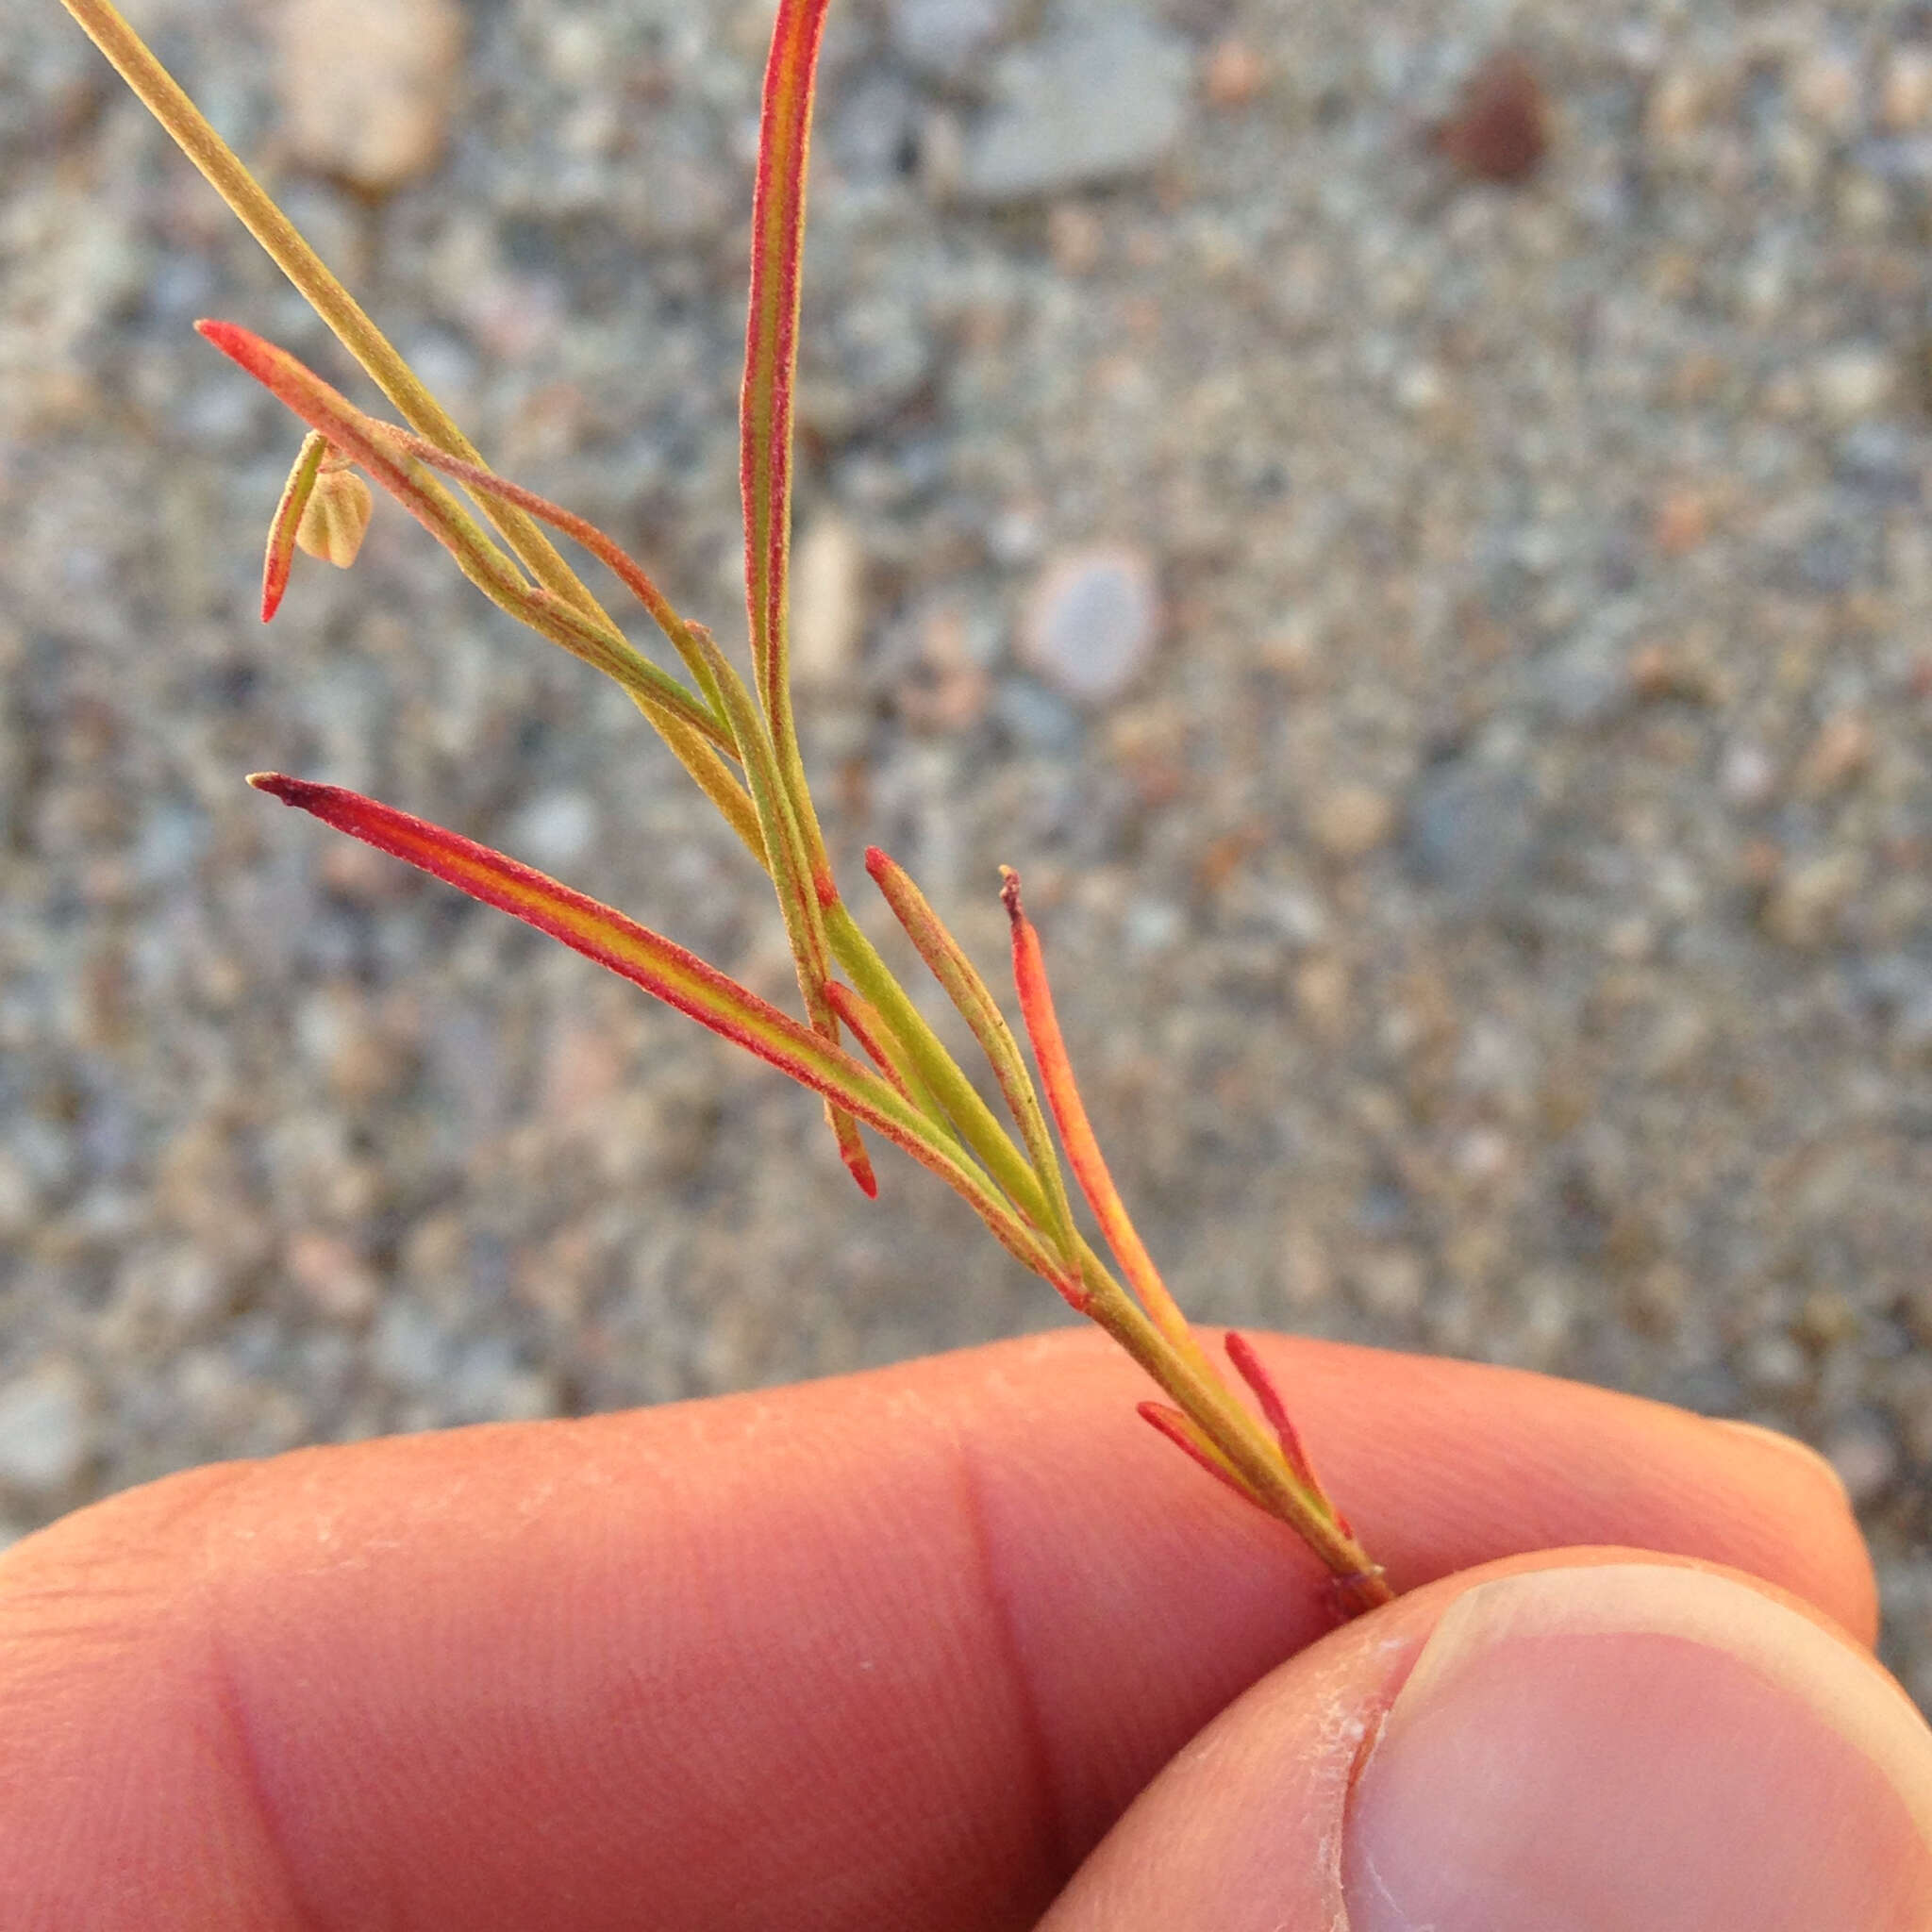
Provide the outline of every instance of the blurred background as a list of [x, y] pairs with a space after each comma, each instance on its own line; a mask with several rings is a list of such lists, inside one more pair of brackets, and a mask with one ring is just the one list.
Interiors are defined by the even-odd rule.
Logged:
[[[995, 864], [1023, 868], [1096, 1124], [1146, 1235], [1191, 1313], [1571, 1374], [1800, 1433], [1835, 1460], [1878, 1550], [1893, 1664], [1932, 1700], [1932, 9], [1920, 5], [1214, 0], [838, 0], [826, 42], [804, 318], [796, 618], [806, 750], [855, 903], [865, 841], [891, 848], [996, 976], [1005, 956]], [[814, 1101], [572, 956], [246, 791], [259, 766], [351, 784], [494, 843], [628, 909], [782, 1001], [791, 974], [768, 891], [618, 691], [494, 613], [405, 516], [382, 506], [352, 574], [305, 560], [272, 631], [255, 614], [261, 541], [297, 432], [189, 329], [206, 312], [244, 321], [376, 400], [52, 0], [0, 0], [0, 1533], [184, 1464], [384, 1431], [658, 1401], [843, 1370], [1053, 1323], [1058, 1308], [935, 1182], [887, 1154], [876, 1207], [837, 1167]], [[764, 0], [136, 0], [133, 18], [498, 465], [612, 529], [730, 643], [742, 638], [735, 416]]]

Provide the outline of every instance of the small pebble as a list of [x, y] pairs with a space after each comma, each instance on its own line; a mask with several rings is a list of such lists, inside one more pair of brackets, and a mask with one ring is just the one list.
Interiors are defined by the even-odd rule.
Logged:
[[1697, 489], [1687, 487], [1669, 491], [1658, 504], [1653, 523], [1653, 541], [1657, 550], [1667, 557], [1682, 556], [1699, 547], [1709, 534], [1710, 513], [1707, 496]]
[[1780, 942], [1796, 950], [1813, 950], [1828, 942], [1836, 934], [1841, 913], [1859, 882], [1860, 867], [1855, 855], [1840, 852], [1814, 858], [1782, 874], [1772, 885], [1763, 904], [1761, 922], [1766, 932]]
[[543, 870], [558, 871], [577, 862], [593, 847], [599, 829], [600, 816], [595, 800], [586, 791], [570, 789], [541, 792], [514, 814], [504, 832], [504, 846], [514, 856]]
[[1396, 806], [1384, 794], [1367, 786], [1348, 785], [1327, 791], [1317, 801], [1310, 815], [1310, 828], [1319, 846], [1329, 858], [1344, 861], [1359, 858], [1384, 843], [1395, 826]]
[[1643, 130], [1647, 142], [1654, 146], [1668, 148], [1683, 142], [1699, 128], [1707, 117], [1710, 104], [1711, 90], [1705, 75], [1686, 65], [1661, 71], [1650, 90], [1644, 109]]
[[1207, 57], [1202, 78], [1203, 91], [1211, 105], [1227, 110], [1248, 105], [1259, 93], [1266, 77], [1265, 63], [1250, 43], [1235, 36], [1227, 36], [1217, 42]]
[[1006, 29], [1010, 9], [1008, 0], [894, 0], [889, 12], [891, 46], [914, 72], [941, 80], [960, 80]]
[[1796, 772], [1796, 786], [1801, 796], [1820, 799], [1842, 788], [1865, 770], [1873, 755], [1874, 737], [1870, 722], [1861, 711], [1848, 710], [1835, 714], [1823, 725], [1803, 757]]
[[1813, 371], [1814, 395], [1823, 413], [1835, 424], [1849, 425], [1878, 412], [1890, 399], [1897, 386], [1897, 374], [1892, 358], [1883, 350], [1869, 344], [1838, 350], [1820, 362]]
[[33, 1224], [38, 1210], [38, 1197], [32, 1179], [24, 1164], [9, 1152], [0, 1148], [0, 1238], [15, 1239], [25, 1234]]
[[1407, 832], [1410, 854], [1421, 874], [1470, 910], [1484, 909], [1522, 884], [1534, 867], [1538, 841], [1534, 791], [1525, 774], [1458, 758], [1423, 774], [1410, 805]]
[[330, 1321], [348, 1325], [364, 1322], [374, 1309], [380, 1292], [377, 1281], [348, 1243], [337, 1238], [311, 1229], [293, 1235], [284, 1252], [284, 1268], [317, 1313]]
[[1091, 274], [1101, 261], [1106, 235], [1098, 213], [1084, 202], [1063, 201], [1055, 204], [1048, 217], [1048, 245], [1055, 266], [1063, 275], [1083, 276]]
[[850, 523], [833, 513], [817, 519], [797, 542], [792, 558], [790, 649], [794, 683], [802, 691], [831, 691], [849, 680], [856, 666], [864, 616], [864, 558], [859, 541]]
[[1919, 130], [1932, 118], [1932, 50], [1921, 44], [1895, 47], [1888, 57], [1879, 86], [1879, 120], [1888, 132], [1902, 134]]
[[34, 1496], [56, 1496], [78, 1477], [94, 1450], [96, 1434], [92, 1391], [77, 1366], [56, 1357], [0, 1387], [0, 1480]]
[[1855, 1507], [1862, 1507], [1874, 1501], [1889, 1488], [1898, 1474], [1900, 1459], [1898, 1446], [1890, 1431], [1874, 1415], [1856, 1415], [1834, 1430], [1824, 1444], [1824, 1454], [1838, 1474]]
[[1776, 785], [1776, 765], [1762, 746], [1750, 741], [1738, 741], [1724, 748], [1719, 771], [1719, 782], [1724, 795], [1733, 805], [1753, 809], [1769, 802]]
[[1333, 1293], [1333, 1279], [1324, 1246], [1317, 1231], [1304, 1224], [1291, 1222], [1283, 1231], [1274, 1264], [1277, 1286], [1289, 1307], [1305, 1313], [1326, 1303]]
[[443, 147], [462, 58], [463, 12], [455, 0], [290, 0], [277, 19], [280, 59], [278, 86], [287, 138], [300, 162], [372, 196], [389, 193], [435, 166]]
[[395, 1388], [410, 1391], [432, 1391], [449, 1378], [455, 1349], [447, 1331], [428, 1307], [415, 1296], [397, 1292], [383, 1299], [374, 1324], [370, 1343], [372, 1366], [377, 1374]]
[[1427, 1271], [1421, 1257], [1405, 1245], [1368, 1248], [1355, 1257], [1348, 1272], [1358, 1299], [1368, 1313], [1385, 1320], [1399, 1321], [1412, 1319], [1420, 1312], [1427, 1284]]
[[1630, 683], [1638, 697], [1652, 703], [1667, 701], [1700, 705], [1712, 703], [1719, 694], [1707, 668], [1680, 648], [1651, 641], [1632, 651], [1628, 667]]
[[1802, 114], [1822, 129], [1834, 134], [1846, 132], [1854, 124], [1858, 110], [1861, 88], [1857, 65], [1845, 53], [1826, 47], [1814, 52], [1799, 63], [1791, 78], [1790, 96]]
[[1184, 126], [1192, 63], [1185, 42], [1131, 15], [1108, 13], [1008, 56], [996, 75], [996, 105], [968, 134], [960, 188], [972, 198], [995, 205], [1150, 172], [1170, 151]]
[[1468, 78], [1450, 115], [1433, 129], [1431, 138], [1436, 149], [1471, 178], [1503, 184], [1521, 183], [1534, 175], [1543, 161], [1549, 145], [1549, 115], [1544, 91], [1532, 64], [1520, 51], [1503, 50], [1490, 56]]
[[1346, 962], [1334, 954], [1318, 954], [1305, 960], [1295, 971], [1292, 988], [1297, 1009], [1323, 1041], [1335, 1045], [1347, 1036], [1352, 1018], [1350, 974]]
[[1145, 670], [1159, 632], [1161, 612], [1153, 565], [1143, 553], [1124, 545], [1102, 545], [1063, 555], [1050, 561], [1029, 595], [1022, 621], [1020, 650], [1024, 661], [1049, 684], [1082, 705], [1101, 707], [1120, 697]]

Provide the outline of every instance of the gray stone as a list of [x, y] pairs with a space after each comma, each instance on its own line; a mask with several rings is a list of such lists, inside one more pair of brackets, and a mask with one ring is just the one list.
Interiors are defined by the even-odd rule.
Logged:
[[1932, 1047], [1932, 961], [1905, 953], [1890, 953], [1857, 962], [1849, 972], [1855, 992], [1886, 1024], [1895, 1043], [1911, 1052]]
[[391, 1293], [378, 1308], [370, 1340], [371, 1360], [375, 1372], [393, 1387], [409, 1391], [431, 1391], [448, 1379], [456, 1348], [445, 1327], [419, 1299], [400, 1293]]
[[960, 80], [1006, 29], [1010, 10], [1008, 0], [896, 0], [889, 15], [891, 47], [914, 72], [941, 80]]
[[968, 198], [994, 204], [1022, 200], [1147, 172], [1159, 162], [1177, 140], [1185, 118], [1191, 68], [1188, 48], [1177, 38], [1127, 15], [1070, 26], [1037, 44], [1011, 52], [998, 65], [995, 106], [969, 131], [960, 185]]
[[1622, 710], [1634, 693], [1628, 667], [1630, 648], [1642, 616], [1633, 600], [1624, 599], [1593, 610], [1565, 640], [1553, 645], [1536, 660], [1530, 676], [1538, 707], [1557, 723], [1572, 726], [1598, 725]]
[[1833, 463], [1839, 482], [1879, 503], [1917, 504], [1922, 498], [1924, 456], [1911, 434], [1895, 422], [1866, 422], [1850, 428], [1839, 441]]
[[1066, 700], [1029, 677], [1011, 677], [999, 680], [992, 694], [992, 716], [1019, 745], [1030, 751], [1060, 755], [1075, 750], [1083, 734], [1080, 718]]
[[1535, 790], [1526, 773], [1517, 768], [1458, 758], [1426, 772], [1414, 789], [1407, 823], [1407, 850], [1418, 874], [1471, 910], [1493, 905], [1526, 879], [1535, 863], [1538, 842]]
[[1857, 1409], [1828, 1434], [1823, 1451], [1844, 1485], [1854, 1506], [1872, 1504], [1892, 1482], [1900, 1470], [1900, 1454], [1895, 1435], [1877, 1412]]

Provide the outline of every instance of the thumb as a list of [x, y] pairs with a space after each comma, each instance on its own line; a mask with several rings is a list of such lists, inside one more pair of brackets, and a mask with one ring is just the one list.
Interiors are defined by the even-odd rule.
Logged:
[[1632, 1551], [1543, 1552], [1447, 1579], [1336, 1632], [1264, 1679], [1169, 1764], [1077, 1874], [1041, 1932], [1134, 1932], [1184, 1925], [1201, 1932], [1920, 1932], [1932, 1924], [1932, 1734], [1892, 1678], [1809, 1606], [1731, 1572]]

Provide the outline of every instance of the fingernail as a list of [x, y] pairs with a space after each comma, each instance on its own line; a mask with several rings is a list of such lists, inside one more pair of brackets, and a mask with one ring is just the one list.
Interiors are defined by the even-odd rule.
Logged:
[[1351, 1792], [1342, 1874], [1351, 1932], [1541, 1932], [1558, 1925], [1601, 1931], [1907, 1932], [1932, 1924], [1932, 1733], [1894, 1682], [1849, 1642], [1739, 1581], [1689, 1568], [1634, 1563], [1524, 1573], [1473, 1588], [1441, 1618], [1391, 1707]]

